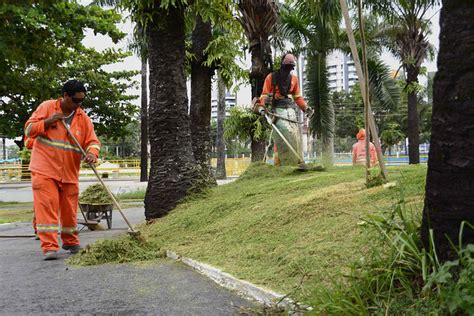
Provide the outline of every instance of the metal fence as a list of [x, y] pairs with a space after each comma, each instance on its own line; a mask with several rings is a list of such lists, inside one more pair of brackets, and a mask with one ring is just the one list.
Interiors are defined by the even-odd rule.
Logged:
[[[140, 175], [140, 160], [134, 159], [132, 160], [112, 160], [102, 161], [98, 164], [97, 169], [99, 173], [103, 178], [120, 179], [137, 179]], [[15, 162], [11, 163], [0, 163], [0, 183], [4, 183], [22, 181], [27, 181], [31, 180], [31, 176], [28, 170], [28, 165], [20, 162]], [[229, 177], [239, 177], [247, 168], [252, 161], [248, 156], [243, 158], [226, 158], [226, 175]], [[351, 153], [335, 153], [334, 161], [336, 166], [352, 166]], [[385, 160], [387, 166], [408, 164], [408, 157], [404, 156], [395, 157], [397, 156], [387, 157], [386, 155]], [[80, 178], [85, 179], [94, 178], [94, 174], [91, 168], [86, 164], [81, 164]], [[305, 161], [309, 162], [320, 163], [320, 157], [310, 157]], [[427, 162], [427, 155], [423, 155], [419, 158], [421, 163]], [[214, 170], [217, 163], [217, 159], [211, 159], [211, 166]], [[269, 163], [273, 162], [269, 159]]]
[[[118, 179], [129, 179], [138, 178], [140, 175], [140, 160], [135, 159], [133, 160], [113, 160], [101, 161], [96, 167], [98, 172], [103, 178]], [[20, 162], [15, 162], [13, 163], [4, 163], [0, 164], [0, 183], [16, 182], [21, 181], [27, 181], [31, 180], [31, 175], [28, 169], [28, 164], [23, 164]], [[226, 158], [226, 173], [228, 177], [235, 177], [241, 175], [247, 168], [250, 164], [250, 158]], [[80, 178], [83, 179], [93, 178], [94, 174], [92, 169], [88, 165], [83, 163], [80, 170]], [[215, 168], [217, 163], [216, 159], [211, 159], [211, 167]]]

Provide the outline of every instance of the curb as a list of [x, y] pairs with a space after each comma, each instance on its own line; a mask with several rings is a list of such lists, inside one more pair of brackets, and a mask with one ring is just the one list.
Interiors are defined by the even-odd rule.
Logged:
[[219, 269], [204, 263], [199, 262], [189, 258], [183, 257], [171, 251], [167, 250], [165, 255], [169, 258], [183, 263], [199, 272], [225, 288], [235, 291], [244, 297], [252, 299], [267, 306], [276, 306], [286, 308], [290, 310], [290, 314], [297, 315], [301, 315], [305, 312], [312, 311], [312, 307], [298, 303], [291, 299], [287, 298], [283, 295], [257, 286], [247, 281], [241, 280]]

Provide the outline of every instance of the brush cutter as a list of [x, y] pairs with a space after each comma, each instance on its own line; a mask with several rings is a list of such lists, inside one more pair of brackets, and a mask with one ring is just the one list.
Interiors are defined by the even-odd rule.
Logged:
[[283, 140], [289, 148], [298, 159], [303, 162], [304, 161], [303, 159], [297, 152], [289, 142], [284, 136], [281, 132], [272, 121], [272, 120], [267, 113], [265, 113], [265, 117], [267, 121], [272, 127], [272, 129], [276, 131], [277, 133]]
[[[124, 214], [122, 209], [112, 193], [109, 189], [105, 184], [97, 171], [93, 163], [89, 163], [89, 165], [93, 171], [97, 178], [108, 194], [112, 200], [114, 204], [119, 211], [122, 217], [127, 224], [129, 228], [128, 234], [132, 236], [136, 236], [140, 235], [140, 231], [138, 231], [134, 230], [132, 226]], [[66, 129], [70, 137], [71, 137], [75, 144], [80, 150], [84, 158], [87, 154], [74, 136], [66, 122], [63, 119], [61, 122]]]
[[269, 114], [275, 118], [277, 118], [285, 120], [293, 123], [300, 124], [304, 124], [304, 122], [300, 121], [293, 120], [279, 115], [271, 112], [268, 112], [268, 114]]

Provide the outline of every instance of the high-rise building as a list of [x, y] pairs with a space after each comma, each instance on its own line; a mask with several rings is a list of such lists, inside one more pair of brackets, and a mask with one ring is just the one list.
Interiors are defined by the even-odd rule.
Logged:
[[[237, 105], [237, 94], [233, 94], [228, 90], [226, 89], [225, 97], [226, 109], [226, 117], [229, 116], [229, 109]], [[212, 95], [211, 102], [211, 120], [217, 120], [217, 114], [218, 100], [217, 95]]]
[[329, 55], [328, 54], [327, 60], [328, 82], [330, 91], [344, 91], [348, 92], [357, 82], [358, 80], [354, 62], [350, 56], [340, 51], [335, 51]]

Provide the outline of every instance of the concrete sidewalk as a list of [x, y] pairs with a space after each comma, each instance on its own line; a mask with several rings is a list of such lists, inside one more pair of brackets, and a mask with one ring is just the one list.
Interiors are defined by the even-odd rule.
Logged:
[[[254, 303], [250, 302], [223, 288], [191, 269], [179, 263], [163, 259], [144, 264], [128, 264], [87, 267], [68, 267], [64, 260], [71, 255], [64, 251], [60, 251], [60, 259], [53, 261], [43, 261], [39, 242], [31, 238], [0, 238], [0, 278], [2, 282], [2, 289], [0, 293], [0, 315], [49, 315], [54, 314], [99, 315], [238, 315], [242, 308], [255, 307]], [[112, 230], [90, 232], [86, 229], [79, 235], [83, 246], [102, 238], [111, 238], [125, 232], [126, 226], [119, 213], [114, 210]], [[15, 224], [0, 225], [0, 235], [32, 234], [30, 223], [17, 223]], [[144, 221], [144, 208], [133, 208], [125, 211], [128, 219], [134, 224]]]

